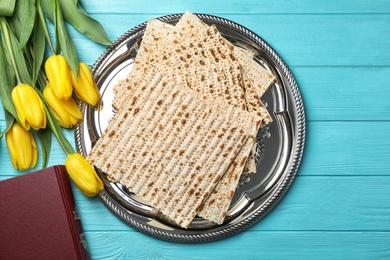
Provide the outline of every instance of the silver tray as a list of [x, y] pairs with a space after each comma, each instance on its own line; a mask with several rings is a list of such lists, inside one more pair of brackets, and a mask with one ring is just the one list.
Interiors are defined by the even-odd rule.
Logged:
[[[105, 189], [99, 193], [100, 200], [120, 219], [135, 229], [153, 237], [169, 241], [189, 243], [213, 241], [231, 236], [249, 227], [258, 221], [270, 211], [284, 195], [295, 177], [303, 152], [305, 133], [305, 118], [302, 100], [297, 84], [291, 72], [281, 58], [265, 41], [248, 29], [236, 23], [219, 17], [202, 14], [197, 14], [200, 19], [209, 24], [215, 24], [223, 35], [235, 45], [254, 51], [256, 61], [276, 76], [276, 81], [262, 98], [274, 121], [267, 127], [260, 130], [257, 136], [257, 150], [255, 158], [257, 165], [256, 173], [243, 176], [236, 191], [226, 219], [222, 225], [213, 224], [200, 218], [196, 218], [188, 229], [183, 229], [165, 220], [158, 211], [149, 206], [121, 185], [109, 182], [102, 173], [98, 172], [105, 185]], [[86, 155], [107, 126], [114, 113], [111, 103], [114, 98], [112, 88], [120, 78], [125, 78], [130, 71], [146, 26], [146, 22], [131, 29], [115, 41], [113, 45], [106, 49], [95, 63], [92, 70], [98, 84], [102, 97], [102, 101], [98, 109], [79, 103], [85, 119], [76, 126], [75, 135], [77, 149], [81, 154]], [[175, 14], [157, 18], [164, 22], [175, 24], [183, 14]]]

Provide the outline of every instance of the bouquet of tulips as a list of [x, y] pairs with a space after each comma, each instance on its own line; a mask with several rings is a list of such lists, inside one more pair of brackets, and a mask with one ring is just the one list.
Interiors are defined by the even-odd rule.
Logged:
[[[42, 155], [42, 167], [47, 167], [53, 134], [67, 155], [65, 165], [70, 176], [78, 188], [87, 196], [95, 196], [103, 187], [102, 182], [91, 165], [87, 162], [83, 156], [75, 151], [63, 134], [63, 128], [73, 128], [83, 116], [77, 105], [79, 100], [93, 106], [98, 104], [100, 97], [98, 89], [90, 69], [85, 63], [79, 61], [74, 43], [67, 30], [66, 23], [70, 24], [93, 41], [105, 45], [110, 45], [111, 43], [103, 27], [83, 10], [78, 0], [0, 0], [0, 94], [5, 116], [6, 126], [0, 134], [1, 139], [4, 135], [13, 165], [16, 169], [23, 170], [35, 167], [38, 156], [38, 149], [36, 138], [40, 140]], [[48, 20], [54, 24], [55, 38], [55, 47], [51, 40], [47, 25]]]

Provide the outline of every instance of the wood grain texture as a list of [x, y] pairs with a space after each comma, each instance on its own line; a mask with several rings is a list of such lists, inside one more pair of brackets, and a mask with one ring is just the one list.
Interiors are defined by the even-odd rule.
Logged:
[[382, 122], [367, 122], [357, 121], [353, 122], [337, 121], [326, 121], [322, 122], [309, 122], [307, 125], [307, 139], [304, 154], [299, 174], [302, 175], [309, 175], [348, 176], [390, 176], [390, 171], [389, 149], [390, 147], [390, 123], [386, 121]]
[[[390, 188], [390, 51], [390, 0], [368, 1], [351, 0], [339, 1], [284, 0], [270, 1], [229, 0], [218, 2], [177, 0], [166, 2], [154, 0], [141, 2], [118, 0], [82, 0], [83, 8], [104, 26], [111, 40], [115, 40], [129, 29], [152, 18], [189, 10], [195, 13], [203, 13], [220, 16], [238, 23], [253, 31], [269, 43], [285, 61], [295, 76], [302, 94], [307, 118], [307, 133], [304, 154], [297, 176], [285, 196], [267, 216], [248, 229], [228, 239], [206, 244], [194, 245], [170, 243], [151, 238], [136, 231], [117, 218], [96, 198], [86, 198], [72, 185], [91, 254], [94, 259], [326, 259], [390, 259]], [[81, 60], [92, 65], [106, 47], [93, 43], [69, 26]], [[3, 137], [0, 141], [0, 180], [23, 174], [14, 170]], [[50, 165], [63, 163], [66, 157], [54, 139]], [[0, 107], [0, 130], [4, 129], [5, 124], [3, 111]], [[67, 129], [66, 135], [73, 143], [73, 132]], [[53, 33], [53, 26], [49, 24], [49, 31]]]
[[[88, 242], [92, 250], [92, 258], [97, 259], [211, 259], [326, 259], [360, 259], [388, 259], [390, 255], [390, 250], [387, 242], [390, 238], [390, 234], [386, 232], [329, 232], [313, 231], [309, 232], [299, 231], [286, 232], [264, 231], [240, 233], [233, 238], [206, 244], [194, 245], [188, 244], [178, 245], [149, 238], [144, 238], [142, 234], [136, 232], [132, 233], [114, 232], [87, 232]], [[93, 247], [98, 244], [102, 246]]]
[[390, 67], [292, 67], [291, 69], [299, 85], [304, 102], [307, 121], [386, 121], [390, 120], [390, 102], [387, 101], [390, 94], [390, 90], [389, 86], [390, 80]]
[[239, 0], [232, 0], [221, 2], [214, 2], [191, 0], [188, 1], [174, 0], [169, 1], [169, 3], [156, 0], [147, 1], [140, 4], [136, 1], [111, 0], [109, 6], [105, 0], [82, 0], [83, 6], [88, 13], [124, 13], [128, 14], [147, 13], [151, 14], [160, 13], [175, 13], [181, 9], [187, 9], [193, 12], [212, 13], [221, 13], [226, 14], [230, 13], [257, 14], [261, 13], [264, 14], [288, 14], [292, 13], [307, 14], [331, 14], [338, 13], [349, 14], [356, 13], [360, 14], [371, 13], [390, 13], [390, 7], [387, 0], [369, 1], [347, 0], [342, 1], [334, 0], [323, 2], [307, 0], [293, 1], [287, 0], [265, 1]]

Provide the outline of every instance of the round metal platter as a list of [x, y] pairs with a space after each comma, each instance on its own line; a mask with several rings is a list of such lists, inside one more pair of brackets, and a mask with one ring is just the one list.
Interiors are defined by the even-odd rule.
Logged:
[[[255, 157], [257, 169], [255, 173], [242, 176], [225, 220], [222, 225], [217, 225], [197, 217], [188, 229], [183, 229], [169, 222], [156, 210], [148, 205], [121, 185], [107, 181], [103, 174], [98, 172], [105, 185], [105, 189], [99, 193], [101, 201], [119, 218], [137, 230], [154, 237], [165, 240], [177, 242], [189, 243], [213, 241], [231, 236], [249, 227], [258, 221], [273, 208], [285, 193], [295, 177], [303, 152], [305, 133], [305, 118], [302, 100], [297, 84], [292, 74], [286, 65], [276, 52], [264, 41], [251, 31], [236, 23], [216, 16], [197, 14], [199, 18], [208, 24], [215, 24], [224, 37], [237, 46], [254, 51], [256, 62], [276, 76], [276, 81], [264, 95], [262, 99], [274, 121], [266, 127], [260, 130], [257, 136], [257, 149]], [[107, 126], [114, 113], [112, 106], [113, 95], [112, 88], [119, 80], [125, 78], [131, 70], [134, 59], [146, 26], [146, 22], [131, 29], [123, 35], [101, 55], [94, 65], [92, 70], [103, 98], [98, 109], [80, 103], [84, 118], [76, 127], [75, 132], [77, 150], [83, 155], [87, 155], [91, 148]], [[175, 24], [183, 14], [176, 14], [157, 18], [163, 22]]]

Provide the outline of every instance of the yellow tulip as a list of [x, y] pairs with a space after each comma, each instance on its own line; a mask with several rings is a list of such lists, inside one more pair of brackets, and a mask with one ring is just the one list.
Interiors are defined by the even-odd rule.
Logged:
[[27, 132], [31, 127], [36, 130], [46, 127], [46, 115], [43, 102], [37, 92], [30, 86], [26, 84], [20, 84], [13, 88], [11, 95], [12, 100], [16, 110], [20, 123]]
[[6, 134], [5, 139], [6, 137], [6, 143], [11, 157], [12, 163], [15, 169], [25, 170], [29, 168], [33, 168], [36, 164], [38, 155], [38, 150], [37, 145], [33, 136], [31, 132], [27, 131], [17, 123], [14, 123]]
[[100, 94], [98, 88], [91, 71], [88, 65], [82, 62], [79, 62], [79, 71], [78, 75], [77, 80], [72, 71], [71, 75], [73, 87], [75, 91], [78, 98], [84, 102], [93, 106], [97, 106], [98, 103], [100, 99]]
[[60, 99], [68, 99], [72, 94], [73, 90], [72, 85], [71, 74], [71, 70], [66, 60], [63, 56], [59, 55], [53, 55], [48, 58], [45, 64], [45, 70], [50, 84], [56, 96]]
[[50, 85], [47, 85], [44, 90], [43, 93], [44, 96], [49, 105], [49, 106], [55, 117], [61, 126], [66, 128], [70, 128], [77, 124], [78, 121], [82, 119], [82, 114], [73, 98], [71, 97], [67, 99], [58, 99]]
[[104, 188], [104, 186], [102, 182], [93, 167], [81, 154], [77, 153], [73, 153], [68, 156], [65, 162], [65, 165], [68, 173], [75, 184], [80, 190], [83, 194], [89, 197], [95, 196], [98, 192]]

